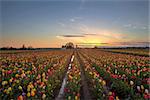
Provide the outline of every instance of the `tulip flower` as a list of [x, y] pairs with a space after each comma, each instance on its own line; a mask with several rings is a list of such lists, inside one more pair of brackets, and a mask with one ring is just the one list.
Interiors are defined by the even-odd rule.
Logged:
[[103, 80], [102, 83], [103, 86], [106, 85], [106, 81]]
[[10, 84], [13, 80], [13, 78], [12, 78], [9, 80]]
[[133, 81], [130, 81], [130, 82], [131, 87], [134, 83]]
[[116, 100], [120, 100], [118, 96], [116, 96]]
[[23, 100], [23, 96], [21, 95], [19, 96], [18, 96], [17, 100]]
[[12, 91], [12, 88], [10, 87], [9, 86], [8, 91]]
[[29, 93], [28, 91], [27, 96], [30, 97], [30, 92]]
[[110, 95], [108, 100], [116, 100], [113, 98], [115, 97], [111, 95], [111, 97]]
[[141, 91], [140, 86], [137, 86], [137, 90], [140, 92]]
[[35, 96], [35, 93], [33, 89], [31, 92], [31, 96]]
[[150, 98], [150, 94], [144, 93], [144, 99], [149, 100]]
[[3, 81], [2, 84], [3, 85], [7, 85], [9, 83], [7, 81]]
[[22, 90], [22, 86], [19, 86], [18, 89], [21, 90]]
[[44, 93], [42, 96], [42, 99], [45, 99], [46, 97], [46, 95]]
[[142, 85], [141, 84], [141, 89], [144, 90], [144, 86]]

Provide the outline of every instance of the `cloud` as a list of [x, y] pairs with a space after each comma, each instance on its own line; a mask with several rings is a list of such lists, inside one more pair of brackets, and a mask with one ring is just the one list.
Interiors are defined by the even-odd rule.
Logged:
[[93, 36], [98, 35], [96, 34], [84, 33], [86, 34], [82, 33], [84, 34], [72, 34], [62, 35], [56, 36], [59, 37], [63, 37], [67, 38], [68, 36], [68, 38], [73, 37], [80, 37]]
[[66, 37], [86, 37], [83, 35], [61, 35], [59, 36]]
[[73, 22], [76, 20], [73, 18], [71, 18], [70, 21]]
[[103, 44], [110, 44], [108, 43], [78, 43], [76, 44], [86, 45], [84, 44], [88, 45], [92, 45]]
[[93, 35], [93, 36], [98, 34], [92, 33], [94, 34], [90, 33], [86, 33], [82, 35]]
[[[75, 34], [64, 34], [57, 36], [57, 38], [62, 40], [65, 41], [75, 41], [76, 43], [80, 42], [79, 43], [104, 43], [104, 44], [108, 42], [113, 42], [122, 41], [129, 40], [128, 37], [129, 37], [128, 34], [122, 33], [119, 32], [118, 34], [118, 32], [113, 30], [114, 31], [110, 30], [102, 29], [95, 27], [90, 27], [84, 24], [79, 23], [77, 27], [77, 29], [79, 32], [78, 34], [74, 33]], [[95, 44], [97, 45], [99, 44]]]
[[140, 28], [144, 30], [147, 29], [147, 27], [143, 27], [145, 26], [142, 27]]
[[147, 29], [147, 27], [139, 24], [126, 24], [122, 26], [126, 28], [137, 29], [142, 29], [143, 30]]
[[124, 27], [129, 28], [133, 27], [132, 26], [132, 24], [125, 24]]
[[59, 25], [63, 27], [67, 26], [63, 23], [59, 22], [58, 22]]
[[82, 19], [82, 17], [74, 17], [69, 19], [71, 20], [69, 21], [74, 22], [78, 20]]
[[[90, 27], [84, 24], [80, 24], [79, 26], [79, 30], [83, 33], [86, 33], [84, 35], [88, 37], [88, 36], [92, 37], [90, 36], [97, 38], [95, 37], [99, 38], [97, 37], [101, 38], [105, 38], [106, 41], [106, 39], [109, 40], [116, 40], [114, 41], [119, 40], [117, 41], [122, 40], [123, 40], [127, 38], [128, 36], [128, 35], [124, 33], [119, 33], [121, 32], [118, 33], [117, 31], [113, 31], [105, 29], [101, 29], [94, 27]], [[132, 25], [128, 25], [128, 27], [130, 26]]]
[[130, 28], [135, 29], [139, 28], [138, 25], [134, 24], [125, 24], [124, 27], [126, 28]]

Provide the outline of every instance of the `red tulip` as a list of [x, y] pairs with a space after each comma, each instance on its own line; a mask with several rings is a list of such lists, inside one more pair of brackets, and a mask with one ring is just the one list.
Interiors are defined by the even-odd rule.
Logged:
[[23, 100], [23, 96], [21, 95], [19, 96], [18, 96], [17, 100]]
[[68, 88], [64, 88], [64, 92], [68, 92]]
[[145, 99], [150, 99], [150, 94], [145, 93], [144, 96]]
[[110, 95], [112, 96], [109, 96], [109, 100], [114, 100], [114, 96]]
[[137, 71], [135, 70], [130, 71], [133, 73], [134, 73]]
[[131, 76], [132, 80], [133, 79], [137, 78], [135, 76]]

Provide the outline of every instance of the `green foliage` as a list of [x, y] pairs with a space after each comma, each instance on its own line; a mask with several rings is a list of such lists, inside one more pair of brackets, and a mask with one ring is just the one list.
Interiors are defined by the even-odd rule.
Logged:
[[127, 98], [129, 93], [130, 93], [130, 88], [122, 81], [114, 80], [111, 86], [111, 90], [115, 91], [116, 94], [121, 98]]

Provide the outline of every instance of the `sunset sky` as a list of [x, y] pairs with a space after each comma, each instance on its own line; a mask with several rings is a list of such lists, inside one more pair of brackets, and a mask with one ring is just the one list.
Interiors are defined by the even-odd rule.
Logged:
[[67, 42], [72, 42], [76, 44], [93, 45], [97, 45], [99, 46], [108, 43], [112, 44], [125, 42], [130, 43], [139, 42], [137, 43], [149, 42], [149, 24], [148, 26], [149, 20], [148, 14], [149, 4], [148, 0], [25, 0], [3, 0], [0, 2], [1, 12], [1, 25], [0, 38], [1, 36], [0, 43], [0, 47], [8, 46], [21, 47], [23, 43], [27, 46], [40, 47], [60, 47]]

